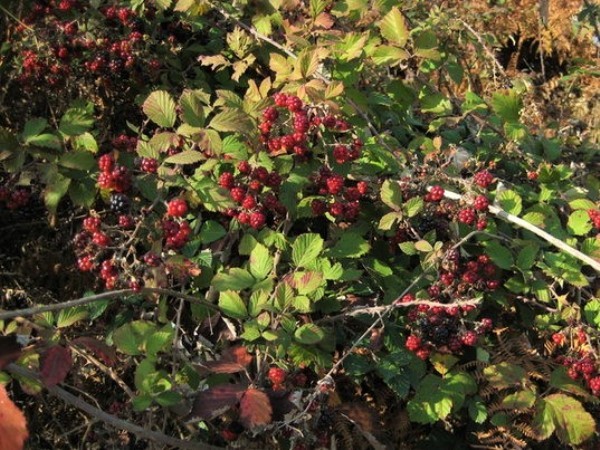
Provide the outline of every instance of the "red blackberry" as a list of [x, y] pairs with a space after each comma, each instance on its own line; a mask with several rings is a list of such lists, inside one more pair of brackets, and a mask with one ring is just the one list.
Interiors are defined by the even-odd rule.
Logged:
[[266, 221], [266, 219], [265, 215], [261, 212], [255, 212], [250, 215], [250, 218], [249, 223], [251, 227], [255, 229], [259, 229], [263, 227]]
[[422, 341], [421, 338], [415, 335], [409, 335], [404, 346], [410, 351], [416, 352], [417, 350], [421, 348]]
[[180, 198], [177, 198], [170, 201], [167, 206], [167, 215], [175, 217], [180, 217], [184, 216], [187, 212], [188, 208], [187, 204], [185, 200]]
[[146, 172], [147, 173], [156, 173], [159, 165], [157, 160], [153, 158], [142, 158], [140, 166], [142, 171]]
[[460, 210], [457, 217], [459, 222], [463, 223], [467, 225], [471, 225], [476, 219], [476, 215], [474, 210], [470, 208], [466, 208], [461, 210]]
[[475, 199], [473, 205], [474, 209], [480, 211], [485, 211], [487, 210], [489, 205], [489, 201], [487, 197], [484, 195], [478, 195]]
[[473, 181], [479, 186], [483, 188], [486, 188], [493, 182], [494, 178], [493, 176], [490, 172], [486, 170], [482, 170], [482, 171], [476, 173], [473, 177]]
[[230, 194], [232, 198], [235, 202], [240, 203], [245, 199], [246, 194], [245, 190], [239, 187], [236, 187], [231, 189]]
[[286, 371], [278, 367], [271, 367], [268, 372], [268, 377], [271, 382], [275, 385], [280, 385], [284, 383], [286, 379], [287, 375]]

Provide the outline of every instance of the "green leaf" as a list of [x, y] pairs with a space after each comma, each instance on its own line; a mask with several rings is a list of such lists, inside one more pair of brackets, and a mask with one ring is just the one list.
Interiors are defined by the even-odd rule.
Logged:
[[227, 273], [223, 272], [218, 273], [212, 280], [212, 286], [219, 291], [233, 290], [238, 291], [252, 287], [256, 281], [252, 275], [246, 270], [239, 268], [232, 268]]
[[298, 56], [294, 63], [294, 79], [307, 79], [311, 77], [317, 71], [319, 64], [319, 52], [315, 50], [308, 48], [304, 48], [298, 55]]
[[296, 238], [292, 246], [292, 261], [296, 267], [304, 267], [314, 261], [320, 254], [323, 250], [324, 242], [320, 235], [313, 233], [308, 233], [300, 235]]
[[220, 293], [219, 302], [218, 301], [219, 307], [227, 316], [238, 319], [243, 319], [248, 317], [248, 311], [246, 305], [239, 294], [232, 290], [228, 290]]
[[183, 399], [182, 395], [178, 392], [174, 391], [166, 391], [157, 395], [154, 399], [160, 406], [167, 407], [171, 407], [176, 405], [180, 403]]
[[567, 230], [573, 235], [577, 236], [581, 236], [585, 235], [592, 230], [592, 224], [587, 211], [583, 210], [577, 210], [570, 214], [568, 219], [567, 226]]
[[557, 436], [563, 443], [577, 445], [582, 443], [594, 435], [596, 424], [592, 415], [587, 412], [579, 401], [567, 395], [558, 393], [559, 394], [553, 394], [543, 399], [545, 409], [549, 409], [556, 431]]
[[550, 381], [549, 385], [554, 388], [580, 396], [588, 398], [587, 397], [591, 394], [578, 382], [569, 377], [567, 367], [561, 366], [553, 371], [550, 377]]
[[210, 122], [209, 127], [220, 132], [231, 132], [248, 133], [254, 129], [252, 122], [247, 114], [241, 110], [236, 108], [226, 108], [214, 116]]
[[325, 337], [325, 333], [321, 328], [314, 324], [310, 323], [303, 325], [295, 331], [294, 336], [297, 342], [302, 344], [311, 345], [315, 344], [319, 342]]
[[504, 94], [497, 92], [493, 95], [491, 103], [494, 112], [506, 122], [518, 122], [520, 117], [520, 112], [523, 106], [520, 96], [515, 91], [509, 91], [508, 93]]
[[184, 122], [194, 127], [203, 127], [205, 122], [204, 109], [202, 105], [205, 95], [204, 91], [198, 90], [193, 91], [193, 90], [186, 89], [181, 96], [179, 103], [181, 107]]
[[212, 220], [208, 220], [203, 224], [199, 234], [200, 239], [203, 244], [209, 244], [218, 240], [225, 236], [227, 233], [226, 229], [219, 223]]
[[147, 409], [151, 406], [153, 400], [151, 395], [149, 394], [142, 394], [133, 398], [132, 402], [133, 410], [139, 412], [143, 411]]
[[51, 177], [44, 192], [44, 202], [48, 210], [52, 214], [56, 214], [57, 208], [60, 201], [64, 196], [67, 193], [71, 180], [58, 173], [54, 173]]
[[414, 247], [417, 251], [424, 252], [429, 252], [433, 251], [433, 247], [430, 243], [425, 240], [420, 240], [414, 243]]
[[585, 305], [584, 310], [584, 314], [586, 319], [589, 324], [593, 325], [597, 328], [600, 328], [600, 299], [592, 299]]
[[571, 209], [576, 210], [586, 210], [595, 209], [595, 204], [591, 200], [582, 198], [578, 198], [580, 199], [575, 199], [569, 202], [569, 205]]
[[57, 150], [61, 150], [62, 146], [61, 141], [59, 137], [53, 134], [48, 133], [44, 133], [39, 135], [33, 136], [28, 139], [27, 144], [30, 145], [40, 147], [53, 149]]
[[76, 149], [80, 150], [84, 150], [91, 153], [97, 153], [99, 148], [98, 149], [98, 144], [95, 138], [90, 132], [85, 132], [80, 135], [75, 137], [74, 142]]
[[56, 324], [57, 328], [62, 328], [67, 327], [75, 323], [88, 317], [89, 311], [85, 306], [79, 306], [81, 307], [76, 307], [64, 309], [59, 312], [57, 317]]
[[382, 217], [379, 222], [378, 229], [383, 230], [391, 230], [394, 224], [402, 218], [402, 214], [398, 212], [391, 212], [386, 214]]
[[267, 277], [269, 273], [273, 270], [273, 259], [269, 252], [267, 248], [260, 244], [257, 244], [252, 251], [250, 255], [249, 265], [251, 274], [258, 280], [261, 280]]
[[405, 211], [409, 218], [417, 215], [423, 210], [424, 206], [424, 200], [420, 197], [413, 197], [406, 202], [403, 206], [403, 210]]
[[89, 130], [93, 126], [94, 122], [93, 116], [86, 107], [74, 106], [76, 107], [69, 108], [61, 118], [59, 126], [59, 131], [65, 135], [70, 136], [75, 136], [80, 135]]
[[436, 34], [433, 31], [427, 30], [421, 32], [415, 37], [413, 46], [415, 55], [420, 57], [429, 59], [434, 60], [439, 60], [441, 55], [438, 49], [438, 42]]
[[371, 58], [376, 65], [383, 65], [393, 67], [399, 64], [408, 59], [410, 55], [407, 51], [402, 48], [397, 47], [388, 45], [381, 45], [376, 48], [371, 57]]
[[114, 343], [119, 351], [125, 354], [133, 356], [142, 354], [141, 348], [147, 336], [155, 331], [156, 329], [155, 325], [149, 322], [143, 321], [140, 320], [125, 324], [114, 331], [112, 338]]
[[489, 241], [485, 243], [486, 253], [495, 264], [499, 267], [503, 269], [510, 269], [514, 262], [512, 253], [505, 247], [496, 241]]
[[380, 197], [384, 204], [385, 204], [395, 211], [399, 211], [402, 205], [402, 196], [401, 189], [398, 183], [390, 180], [385, 180], [381, 187]]
[[29, 139], [33, 137], [38, 135], [44, 131], [48, 125], [47, 119], [42, 118], [34, 118], [27, 121], [24, 127], [24, 129], [21, 135], [22, 140], [26, 143], [28, 143]]
[[530, 269], [533, 265], [535, 261], [537, 254], [539, 250], [539, 246], [536, 244], [530, 242], [521, 249], [517, 257], [516, 264], [517, 267], [522, 270], [526, 270]]
[[371, 248], [369, 243], [361, 236], [355, 232], [348, 232], [343, 234], [341, 238], [329, 252], [329, 256], [333, 258], [358, 258], [367, 253]]
[[471, 419], [476, 423], [481, 424], [485, 422], [488, 416], [486, 406], [482, 399], [478, 397], [472, 398], [474, 399], [469, 399], [468, 404], [468, 412]]
[[516, 410], [524, 410], [532, 407], [536, 400], [536, 395], [533, 391], [529, 390], [523, 390], [507, 395], [502, 401], [501, 405], [507, 409]]
[[496, 196], [496, 201], [503, 210], [511, 214], [515, 215], [519, 215], [522, 210], [522, 200], [519, 194], [512, 190], [505, 190], [500, 192]]
[[306, 272], [296, 272], [293, 279], [294, 285], [300, 295], [308, 295], [315, 294], [315, 292], [323, 283], [323, 276], [320, 272], [312, 271]]
[[71, 169], [83, 171], [88, 171], [92, 169], [96, 164], [96, 162], [93, 154], [89, 152], [85, 151], [74, 151], [65, 153], [59, 158], [58, 164], [64, 167]]
[[159, 351], [168, 350], [171, 346], [175, 330], [169, 325], [165, 325], [164, 327], [145, 336], [143, 347], [148, 355], [156, 355]]
[[522, 367], [506, 362], [501, 362], [501, 363], [489, 366], [484, 369], [483, 374], [490, 384], [499, 389], [509, 388], [520, 384], [526, 377], [526, 372]]
[[381, 34], [384, 38], [400, 47], [404, 47], [406, 44], [409, 36], [409, 32], [403, 15], [397, 7], [393, 7], [387, 15], [380, 21], [378, 25], [381, 31]]
[[201, 152], [194, 150], [188, 150], [171, 156], [165, 159], [164, 163], [173, 164], [185, 165], [194, 164], [206, 160], [206, 156]]
[[442, 381], [439, 377], [429, 374], [423, 380], [419, 386], [414, 398], [408, 402], [407, 407], [409, 415], [411, 421], [423, 424], [432, 424], [441, 419], [444, 419], [452, 412], [453, 402], [452, 398], [444, 394], [440, 388]]
[[161, 91], [154, 91], [147, 97], [142, 106], [144, 112], [150, 120], [161, 127], [169, 128], [174, 126], [176, 119], [176, 104], [168, 92], [160, 90]]

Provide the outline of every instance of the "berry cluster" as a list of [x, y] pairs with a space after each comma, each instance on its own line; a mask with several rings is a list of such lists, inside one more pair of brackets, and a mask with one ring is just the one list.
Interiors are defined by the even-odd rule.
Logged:
[[473, 179], [474, 183], [480, 187], [486, 189], [494, 182], [494, 177], [490, 172], [486, 170], [482, 170], [474, 174]]
[[311, 204], [312, 213], [316, 216], [322, 215], [328, 212], [332, 217], [348, 220], [355, 220], [358, 216], [360, 212], [360, 199], [364, 197], [369, 191], [368, 183], [364, 181], [350, 183], [350, 181], [345, 179], [342, 175], [335, 173], [330, 169], [325, 167], [320, 169], [318, 173], [313, 176], [314, 187], [318, 195], [325, 198], [314, 199]]
[[120, 193], [127, 192], [131, 187], [131, 174], [125, 166], [117, 165], [112, 154], [103, 154], [98, 160], [98, 166], [100, 170], [97, 181], [99, 188]]
[[[475, 308], [469, 304], [459, 307], [450, 305], [446, 307], [438, 306], [418, 305], [410, 309], [407, 316], [411, 333], [408, 337], [405, 344], [406, 348], [415, 353], [420, 359], [427, 360], [432, 350], [454, 353], [462, 351], [463, 347], [470, 347], [476, 345], [480, 336], [492, 329], [492, 319], [484, 318], [477, 322], [468, 322], [465, 317]], [[402, 298], [400, 302], [411, 302], [415, 301], [414, 295], [408, 294]], [[467, 326], [469, 323], [472, 327], [470, 330]]]
[[[586, 386], [590, 389], [593, 395], [600, 397], [600, 359], [597, 358], [596, 354], [590, 351], [588, 334], [582, 329], [578, 329], [574, 334], [572, 341], [573, 348], [569, 348], [567, 355], [561, 355], [557, 357], [557, 361], [567, 368], [567, 375], [574, 380], [582, 380]], [[557, 332], [552, 335], [552, 341], [559, 347], [565, 346], [567, 342], [567, 337], [564, 332]]]
[[600, 210], [591, 209], [587, 211], [589, 217], [592, 222], [594, 227], [599, 230], [600, 230]]
[[12, 189], [7, 186], [8, 185], [0, 186], [0, 205], [5, 205], [7, 209], [12, 210], [16, 210], [21, 208], [25, 206], [29, 203], [31, 195], [30, 191], [28, 189], [21, 187], [17, 187]]
[[[273, 97], [275, 105], [267, 108], [263, 111], [262, 120], [259, 125], [260, 139], [270, 155], [293, 154], [301, 158], [306, 158], [309, 154], [314, 153], [317, 149], [315, 142], [321, 142], [317, 137], [322, 126], [327, 130], [336, 134], [345, 133], [350, 129], [350, 125], [345, 121], [328, 114], [323, 115], [314, 108], [309, 108], [304, 105], [301, 99], [296, 96], [278, 92]], [[358, 139], [354, 138], [349, 142], [342, 141], [338, 135], [330, 156], [339, 164], [343, 164], [360, 158], [363, 143]]]
[[[70, 77], [80, 80], [91, 78], [100, 80], [104, 87], [114, 87], [125, 83], [142, 85], [147, 74], [155, 79], [161, 66], [159, 60], [151, 56], [151, 48], [145, 44], [149, 30], [144, 30], [144, 22], [136, 18], [136, 14], [132, 9], [125, 7], [108, 6], [101, 9], [102, 16], [98, 15], [96, 9], [81, 2], [72, 0], [50, 1], [39, 0], [33, 4], [29, 13], [15, 29], [16, 33], [27, 33], [32, 29], [38, 34], [48, 38], [44, 40], [36, 40], [35, 48], [26, 45], [31, 40], [25, 39], [20, 59], [21, 71], [18, 81], [24, 89], [38, 89], [48, 86], [52, 87], [65, 85]], [[93, 15], [94, 21], [85, 20], [86, 26], [80, 28], [78, 19], [85, 18]]]
[[286, 209], [279, 199], [278, 194], [282, 179], [276, 171], [269, 172], [266, 168], [259, 166], [253, 168], [248, 161], [241, 161], [237, 167], [237, 175], [231, 172], [225, 172], [220, 175], [218, 182], [220, 186], [228, 190], [231, 198], [238, 205], [223, 212], [226, 216], [236, 218], [241, 223], [256, 229], [262, 228], [266, 224], [268, 214], [274, 217], [281, 217], [285, 215]]

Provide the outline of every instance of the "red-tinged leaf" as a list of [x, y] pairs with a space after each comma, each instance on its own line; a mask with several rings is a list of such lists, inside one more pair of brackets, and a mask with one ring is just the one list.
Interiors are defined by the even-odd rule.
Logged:
[[21, 354], [21, 350], [22, 348], [20, 344], [18, 344], [16, 336], [12, 335], [10, 336], [0, 336], [0, 370], [10, 363], [18, 359]]
[[24, 443], [28, 436], [26, 419], [21, 411], [11, 400], [8, 396], [6, 391], [4, 385], [0, 384], [0, 450], [20, 450], [24, 448]]
[[198, 393], [196, 397], [191, 411], [186, 420], [188, 422], [203, 420], [210, 420], [220, 415], [236, 404], [246, 389], [245, 385], [236, 384], [234, 385], [224, 385], [213, 387]]
[[246, 348], [242, 346], [228, 348], [223, 354], [220, 360], [203, 363], [202, 366], [207, 370], [214, 373], [236, 373], [244, 370], [252, 361], [252, 355], [247, 352]]
[[84, 347], [92, 353], [106, 365], [110, 367], [114, 366], [117, 360], [116, 350], [105, 343], [94, 338], [90, 337], [79, 337], [70, 342], [71, 345], [76, 345]]
[[264, 392], [251, 388], [246, 391], [242, 397], [240, 403], [240, 421], [246, 428], [250, 429], [258, 426], [270, 424], [272, 415], [272, 407], [268, 396]]
[[41, 363], [40, 378], [42, 382], [47, 388], [55, 386], [64, 380], [72, 366], [72, 359], [70, 349], [58, 345], [49, 348], [41, 355]]

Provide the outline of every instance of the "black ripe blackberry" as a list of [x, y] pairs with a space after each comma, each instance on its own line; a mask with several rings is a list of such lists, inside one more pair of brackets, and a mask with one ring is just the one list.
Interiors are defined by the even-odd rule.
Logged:
[[439, 326], [434, 328], [434, 330], [432, 334], [432, 341], [437, 344], [446, 344], [448, 340], [450, 334], [449, 329], [445, 326]]
[[110, 197], [110, 207], [112, 211], [120, 213], [125, 212], [129, 209], [130, 205], [129, 198], [125, 195], [121, 193], [112, 193]]

